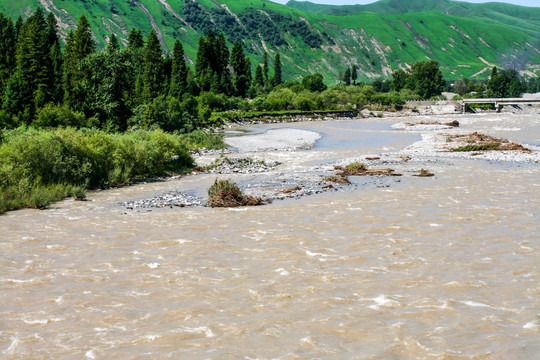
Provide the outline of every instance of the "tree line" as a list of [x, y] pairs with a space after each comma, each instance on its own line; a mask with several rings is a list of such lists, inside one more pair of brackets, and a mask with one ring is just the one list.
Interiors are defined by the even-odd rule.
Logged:
[[485, 96], [508, 97], [520, 96], [524, 91], [539, 91], [540, 83], [533, 79], [527, 84], [520, 80], [515, 70], [493, 70], [489, 81], [477, 82], [467, 79], [457, 80], [452, 87], [443, 78], [438, 61], [423, 61], [413, 64], [410, 69], [395, 71], [390, 79], [376, 79], [371, 85], [358, 81], [358, 67], [354, 65], [339, 74], [337, 89], [328, 89], [321, 74], [311, 74], [296, 82], [284, 79], [280, 54], [271, 59], [266, 52], [263, 56], [263, 63], [254, 65], [245, 52], [241, 43], [236, 41], [230, 49], [223, 33], [216, 34], [210, 29], [199, 40], [194, 66], [188, 65], [182, 43], [176, 39], [172, 53], [164, 53], [157, 35], [153, 30], [145, 39], [140, 29], [132, 29], [125, 43], [121, 44], [113, 33], [107, 40], [107, 48], [98, 52], [88, 21], [84, 15], [80, 17], [76, 29], [68, 33], [63, 47], [60, 40], [55, 16], [38, 8], [25, 22], [20, 17], [15, 23], [0, 12], [0, 129], [29, 125], [40, 128], [63, 126], [97, 128], [109, 131], [123, 131], [129, 128], [147, 128], [158, 127], [168, 131], [190, 132], [211, 122], [213, 113], [239, 109], [243, 111], [357, 109], [371, 103], [387, 106], [402, 106], [406, 100], [427, 99], [440, 95], [443, 90], [454, 91], [463, 96]]
[[38, 127], [72, 126], [77, 127], [96, 127], [113, 131], [122, 131], [130, 127], [146, 128], [156, 125], [166, 130], [189, 132], [207, 119], [212, 110], [211, 104], [201, 104], [198, 97], [207, 92], [240, 98], [253, 97], [282, 83], [281, 59], [279, 53], [274, 56], [272, 72], [268, 54], [264, 54], [264, 65], [256, 65], [255, 76], [251, 75], [253, 64], [238, 41], [229, 50], [224, 34], [216, 34], [211, 30], [200, 38], [194, 70], [188, 66], [181, 41], [176, 40], [172, 53], [164, 54], [155, 31], [151, 31], [145, 40], [139, 29], [132, 29], [127, 39], [127, 45], [122, 50], [119, 40], [112, 34], [104, 51], [97, 51], [88, 20], [84, 15], [80, 17], [76, 29], [68, 33], [63, 48], [58, 35], [57, 23], [52, 13], [47, 14], [39, 8], [25, 22], [21, 18], [15, 23], [0, 12], [0, 128], [11, 128], [23, 125], [32, 125]]

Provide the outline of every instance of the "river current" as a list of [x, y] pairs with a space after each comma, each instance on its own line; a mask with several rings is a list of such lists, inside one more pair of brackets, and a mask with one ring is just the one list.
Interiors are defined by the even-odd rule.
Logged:
[[[87, 202], [63, 201], [46, 210], [20, 210], [0, 216], [0, 359], [517, 359], [530, 360], [540, 357], [540, 164], [474, 159], [425, 160], [436, 177], [418, 178], [407, 176], [387, 187], [368, 184], [253, 208], [221, 209], [198, 207], [127, 212], [119, 203], [176, 188], [201, 194], [216, 176], [199, 175], [93, 193]], [[377, 119], [377, 123], [359, 119], [346, 121], [264, 125], [249, 128], [263, 132], [271, 128], [294, 128], [322, 133], [315, 149], [277, 153], [272, 155], [292, 167], [362, 154], [399, 150], [420, 138], [418, 133], [395, 130], [389, 126], [399, 120]], [[456, 116], [464, 128], [539, 146], [540, 122], [538, 115]]]

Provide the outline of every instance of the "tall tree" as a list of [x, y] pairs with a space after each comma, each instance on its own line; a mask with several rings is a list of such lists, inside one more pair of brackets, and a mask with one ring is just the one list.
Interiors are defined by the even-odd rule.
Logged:
[[106, 51], [108, 52], [112, 52], [112, 53], [116, 52], [120, 50], [120, 47], [118, 39], [114, 33], [110, 36], [107, 46]]
[[493, 72], [492, 70], [492, 76], [489, 81], [487, 85], [487, 90], [488, 96], [493, 97], [503, 98], [516, 97], [520, 97], [526, 89], [526, 88], [519, 79], [517, 71], [511, 69], [498, 71], [495, 67]]
[[16, 63], [15, 59], [16, 41], [16, 36], [14, 24], [10, 18], [6, 17], [0, 11], [0, 102], [1, 100], [10, 75], [13, 73]]
[[344, 77], [344, 81], [347, 86], [351, 84], [351, 72], [350, 68], [348, 68], [345, 70]]
[[391, 90], [399, 92], [401, 90], [405, 87], [407, 83], [407, 79], [410, 75], [404, 71], [405, 70], [399, 69], [392, 74], [393, 80], [391, 86]]
[[63, 71], [64, 81], [64, 101], [70, 106], [76, 102], [82, 100], [76, 93], [76, 85], [84, 79], [84, 74], [78, 70], [78, 63], [94, 52], [95, 44], [92, 38], [92, 35], [89, 23], [85, 16], [83, 14], [79, 19], [77, 27], [75, 32], [70, 32], [67, 37], [64, 53], [64, 67]]
[[90, 25], [86, 17], [83, 14], [79, 19], [77, 27], [73, 37], [74, 45], [74, 50], [76, 58], [80, 61], [85, 58], [91, 54], [95, 52], [95, 43], [92, 38], [92, 34], [91, 30]]
[[265, 81], [263, 72], [263, 68], [259, 65], [257, 65], [254, 78], [253, 81], [253, 87], [263, 89], [264, 87]]
[[268, 84], [269, 76], [269, 63], [268, 54], [266, 51], [263, 56], [263, 68], [264, 82], [266, 86]]
[[81, 100], [76, 103], [75, 109], [84, 113], [87, 118], [95, 118], [99, 121], [99, 125], [103, 128], [110, 130], [125, 130], [127, 127], [127, 119], [130, 115], [130, 111], [127, 107], [125, 94], [128, 89], [127, 73], [129, 69], [129, 54], [125, 52], [115, 51], [103, 51], [91, 55], [82, 60], [79, 65], [80, 69], [85, 75], [84, 80], [77, 84], [77, 91], [82, 94]]
[[149, 34], [144, 52], [143, 90], [142, 97], [144, 101], [148, 103], [161, 94], [162, 87], [164, 78], [163, 73], [163, 63], [162, 50], [156, 32], [152, 30]]
[[169, 91], [169, 95], [172, 96], [181, 101], [183, 94], [187, 93], [188, 70], [187, 65], [184, 58], [184, 52], [183, 47], [180, 41], [176, 40], [174, 45], [172, 63], [172, 70], [170, 87]]
[[411, 72], [406, 81], [406, 87], [416, 92], [422, 99], [428, 99], [434, 96], [440, 95], [444, 88], [445, 84], [439, 67], [439, 63], [436, 61], [428, 61], [418, 62], [412, 65]]
[[51, 93], [52, 95], [51, 100], [56, 103], [60, 103], [63, 95], [62, 85], [63, 71], [62, 66], [63, 62], [63, 58], [58, 31], [57, 22], [55, 16], [50, 12], [47, 18], [46, 43], [49, 50], [49, 57], [50, 61], [49, 66], [49, 78]]
[[21, 27], [16, 50], [17, 72], [22, 85], [20, 97], [20, 104], [22, 107], [19, 111], [19, 116], [25, 122], [29, 124], [33, 119], [37, 107], [43, 107], [46, 102], [50, 101], [52, 90], [50, 84], [49, 50], [46, 40], [46, 30], [47, 26], [42, 9], [38, 8], [28, 20]]
[[276, 86], [282, 83], [282, 66], [281, 62], [280, 55], [279, 53], [276, 53], [274, 61], [274, 74], [272, 84], [274, 86]]
[[140, 49], [144, 47], [144, 41], [142, 33], [140, 29], [138, 29], [132, 28], [128, 36], [128, 48], [133, 49]]
[[351, 71], [351, 78], [354, 86], [355, 84], [356, 86], [356, 81], [358, 78], [358, 71], [356, 65], [353, 65]]
[[251, 65], [249, 60], [244, 53], [242, 45], [237, 41], [233, 46], [231, 54], [230, 64], [233, 70], [233, 83], [235, 91], [235, 96], [245, 97], [251, 81]]

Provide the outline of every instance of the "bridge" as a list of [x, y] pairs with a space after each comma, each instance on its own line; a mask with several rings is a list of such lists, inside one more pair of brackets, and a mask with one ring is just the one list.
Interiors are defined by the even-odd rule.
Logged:
[[463, 113], [469, 112], [469, 104], [493, 104], [497, 112], [500, 112], [503, 106], [508, 105], [527, 105], [540, 104], [540, 99], [515, 98], [489, 98], [485, 99], [464, 99], [461, 101]]

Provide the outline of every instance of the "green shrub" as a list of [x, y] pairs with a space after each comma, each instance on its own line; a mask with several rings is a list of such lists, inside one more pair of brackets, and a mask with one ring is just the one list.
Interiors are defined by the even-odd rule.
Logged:
[[73, 128], [42, 130], [21, 128], [4, 133], [5, 139], [0, 145], [0, 212], [21, 207], [43, 207], [66, 196], [80, 197], [85, 188], [103, 188], [128, 182], [133, 178], [165, 175], [180, 172], [193, 166], [193, 160], [187, 152], [186, 140], [182, 136], [166, 133], [161, 130], [148, 131], [140, 130], [117, 134], [110, 134], [100, 130], [77, 130]]
[[78, 128], [85, 127], [92, 127], [93, 123], [86, 120], [84, 114], [72, 111], [67, 105], [61, 105], [61, 106], [50, 103], [46, 105], [38, 112], [36, 120], [33, 122], [33, 126], [38, 128], [55, 127], [74, 127]]

